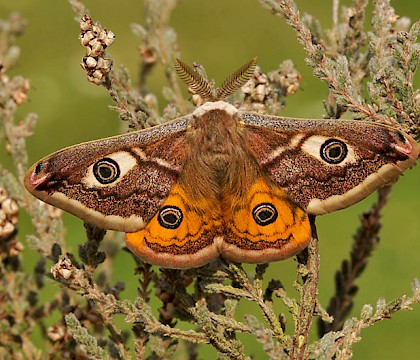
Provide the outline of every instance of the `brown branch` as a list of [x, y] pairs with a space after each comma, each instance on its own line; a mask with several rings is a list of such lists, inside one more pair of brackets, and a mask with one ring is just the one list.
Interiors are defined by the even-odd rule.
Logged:
[[319, 254], [318, 237], [315, 224], [315, 217], [310, 215], [311, 233], [312, 237], [307, 249], [302, 253], [298, 255], [298, 259], [303, 268], [300, 271], [302, 275], [303, 284], [300, 290], [301, 294], [299, 312], [293, 337], [293, 346], [290, 358], [294, 360], [307, 359], [306, 355], [310, 330], [314, 314], [316, 310], [318, 290], [319, 272]]

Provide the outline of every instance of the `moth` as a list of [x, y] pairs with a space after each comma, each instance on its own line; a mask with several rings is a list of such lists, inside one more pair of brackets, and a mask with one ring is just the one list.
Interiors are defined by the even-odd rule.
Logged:
[[138, 257], [151, 264], [180, 269], [199, 267], [220, 256], [238, 262], [263, 263], [284, 259], [296, 254], [307, 246], [311, 236], [311, 230], [308, 215], [319, 215], [345, 208], [361, 200], [380, 187], [395, 181], [404, 170], [414, 165], [419, 153], [419, 146], [413, 138], [394, 128], [370, 122], [350, 120], [329, 120], [286, 118], [242, 111], [222, 100], [247, 81], [254, 71], [255, 60], [245, 65], [227, 79], [216, 93], [206, 80], [180, 60], [176, 60], [176, 68], [182, 79], [206, 101], [190, 114], [152, 128], [68, 147], [44, 158], [31, 167], [24, 180], [26, 188], [37, 198], [65, 210], [98, 227], [126, 232], [126, 246]]

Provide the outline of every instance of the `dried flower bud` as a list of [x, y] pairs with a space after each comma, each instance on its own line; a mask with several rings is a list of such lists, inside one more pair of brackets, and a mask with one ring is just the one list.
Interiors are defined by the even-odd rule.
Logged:
[[260, 102], [264, 102], [264, 101], [266, 97], [270, 92], [270, 91], [269, 87], [265, 86], [265, 84], [258, 84], [255, 88], [254, 97], [256, 101]]
[[262, 72], [257, 66], [254, 72], [254, 75], [246, 84], [242, 86], [241, 90], [245, 97], [245, 101], [253, 103], [264, 103], [268, 98], [271, 92], [271, 89], [268, 82], [267, 75]]
[[102, 40], [105, 46], [106, 44], [107, 48], [108, 46], [112, 45], [113, 42], [115, 38], [115, 34], [111, 31], [108, 31], [105, 35], [103, 39]]
[[110, 59], [100, 58], [99, 58], [97, 62], [97, 68], [101, 69], [103, 73], [111, 71], [110, 70], [112, 65], [112, 61]]
[[15, 227], [12, 223], [8, 222], [7, 222], [1, 227], [0, 232], [0, 237], [6, 237], [12, 234], [15, 229]]
[[99, 70], [95, 70], [93, 74], [92, 73], [93, 78], [100, 80], [102, 80], [104, 74], [103, 72]]
[[104, 49], [102, 43], [96, 38], [95, 38], [89, 42], [89, 46], [86, 47], [87, 53], [87, 55], [92, 56], [100, 56], [104, 51]]
[[394, 27], [396, 32], [403, 31], [408, 32], [411, 24], [411, 19], [407, 17], [400, 17], [396, 22]]
[[88, 32], [86, 33], [80, 37], [81, 45], [83, 46], [87, 46], [94, 38], [94, 34], [92, 32]]
[[84, 59], [84, 62], [88, 68], [92, 68], [97, 67], [95, 66], [99, 63], [92, 57], [86, 57], [88, 58]]
[[[7, 198], [1, 203], [1, 207], [4, 212], [9, 215], [13, 216], [18, 214], [18, 204], [13, 200], [9, 198]], [[16, 217], [16, 221], [17, 223], [17, 219]]]
[[101, 31], [101, 28], [98, 23], [94, 23], [96, 24], [93, 24], [92, 29], [93, 32], [97, 35], [99, 35]]
[[2, 62], [0, 60], [0, 83], [2, 86], [6, 86], [7, 85], [9, 81], [9, 77], [6, 75], [5, 71], [5, 67], [4, 67]]
[[11, 97], [15, 103], [16, 105], [20, 105], [26, 100], [27, 96], [27, 92], [28, 92], [30, 88], [30, 84], [29, 80], [22, 78], [24, 77], [16, 76], [18, 77], [14, 77], [10, 82], [7, 78], [8, 89], [10, 92]]
[[22, 243], [15, 238], [11, 239], [13, 240], [8, 241], [6, 245], [8, 258], [9, 257], [15, 257], [19, 255], [24, 249], [24, 247]]
[[54, 265], [52, 266], [51, 271], [52, 274], [55, 279], [60, 278], [60, 277], [66, 280], [67, 280], [73, 275], [74, 267], [71, 261], [68, 257], [61, 255], [58, 262]]
[[66, 329], [63, 325], [59, 324], [56, 324], [47, 328], [47, 335], [50, 340], [54, 342], [60, 341], [61, 340], [65, 337], [66, 333]]
[[91, 29], [93, 24], [92, 20], [89, 15], [84, 15], [81, 19], [80, 23], [80, 27], [82, 31], [86, 31]]
[[291, 60], [287, 60], [280, 64], [279, 69], [269, 73], [268, 76], [270, 82], [278, 86], [280, 92], [283, 96], [287, 96], [295, 93], [299, 87], [302, 80], [300, 73], [295, 69], [293, 64]]
[[393, 24], [396, 23], [399, 18], [399, 15], [395, 14], [394, 10], [392, 8], [392, 11], [389, 11], [388, 14], [388, 22]]
[[157, 59], [157, 56], [155, 52], [151, 47], [147, 46], [141, 46], [139, 49], [140, 57], [142, 58], [144, 63], [148, 64], [152, 64], [156, 63]]
[[16, 201], [10, 197], [6, 190], [0, 187], [0, 239], [7, 239], [15, 232], [18, 221], [18, 213], [19, 209]]

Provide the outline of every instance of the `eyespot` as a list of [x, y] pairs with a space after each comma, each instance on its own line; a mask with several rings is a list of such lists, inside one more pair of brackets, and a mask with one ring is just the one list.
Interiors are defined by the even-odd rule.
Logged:
[[175, 229], [179, 227], [183, 219], [183, 215], [182, 210], [175, 206], [164, 206], [160, 211], [158, 215], [158, 221], [161, 226], [168, 229]]
[[110, 158], [103, 158], [94, 164], [93, 169], [93, 173], [96, 179], [102, 184], [107, 184], [111, 183], [115, 181], [119, 178], [120, 174], [120, 169], [117, 162]]
[[320, 149], [320, 155], [323, 160], [330, 164], [339, 164], [347, 157], [348, 151], [346, 144], [343, 141], [335, 139], [329, 139], [323, 143]]
[[261, 226], [265, 226], [271, 224], [277, 219], [278, 215], [278, 213], [276, 209], [273, 204], [267, 203], [263, 203], [254, 207], [252, 211], [252, 215], [257, 224]]

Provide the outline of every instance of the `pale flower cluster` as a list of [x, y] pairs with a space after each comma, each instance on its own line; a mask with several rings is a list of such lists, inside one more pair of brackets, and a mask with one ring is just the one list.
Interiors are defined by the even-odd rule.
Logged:
[[81, 65], [83, 69], [87, 71], [87, 79], [97, 85], [101, 85], [105, 79], [105, 75], [108, 74], [112, 67], [112, 59], [105, 57], [105, 49], [113, 43], [115, 36], [113, 32], [103, 28], [98, 24], [93, 22], [91, 18], [87, 15], [85, 15], [80, 22], [81, 33], [80, 38], [81, 45], [86, 48], [86, 55], [83, 59]]

